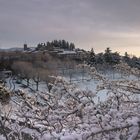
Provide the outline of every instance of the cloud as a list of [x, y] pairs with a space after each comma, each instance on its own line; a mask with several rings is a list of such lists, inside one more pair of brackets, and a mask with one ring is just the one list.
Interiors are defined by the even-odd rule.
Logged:
[[46, 41], [56, 39], [65, 39], [76, 43], [77, 47], [81, 47], [86, 49], [90, 49], [93, 46], [97, 47], [98, 50], [103, 50], [109, 43], [113, 49], [117, 49], [115, 44], [122, 46], [117, 48], [121, 51], [121, 48], [126, 48], [133, 44], [135, 46], [139, 45], [138, 41], [140, 28], [139, 29], [140, 20], [139, 16], [140, 10], [140, 0], [115, 0], [117, 1], [108, 0], [47, 0], [0, 0], [0, 38], [1, 46], [6, 46], [7, 48], [9, 44], [15, 44], [19, 45], [21, 42], [21, 46], [25, 41], [28, 43], [34, 44], [42, 41]]

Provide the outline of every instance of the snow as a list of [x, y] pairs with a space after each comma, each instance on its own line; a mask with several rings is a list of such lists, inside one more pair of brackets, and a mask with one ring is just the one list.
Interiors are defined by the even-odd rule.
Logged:
[[57, 54], [60, 54], [58, 55], [70, 54], [76, 54], [76, 52], [74, 51], [64, 51]]
[[0, 135], [0, 140], [6, 140], [6, 138], [2, 135]]
[[[17, 127], [22, 128], [18, 123], [23, 122], [25, 128], [20, 131], [33, 134], [41, 140], [52, 140], [56, 139], [65, 140], [80, 140], [84, 137], [87, 138], [93, 136], [98, 140], [103, 139], [121, 139], [120, 136], [125, 137], [129, 140], [132, 140], [136, 138], [139, 132], [140, 112], [140, 101], [136, 102], [135, 98], [129, 98], [132, 100], [128, 100], [126, 96], [130, 96], [133, 92], [123, 87], [129, 85], [129, 87], [137, 87], [139, 90], [140, 84], [135, 77], [128, 77], [124, 80], [117, 72], [114, 77], [107, 75], [98, 75], [95, 70], [92, 74], [95, 74], [95, 79], [88, 79], [91, 77], [84, 77], [89, 80], [80, 80], [76, 81], [76, 79], [81, 79], [80, 75], [78, 75], [73, 78], [74, 82], [70, 84], [68, 77], [57, 77], [49, 94], [46, 86], [44, 82], [41, 82], [39, 86], [39, 91], [35, 91], [35, 86], [33, 82], [34, 81], [30, 81], [30, 87], [36, 92], [31, 92], [29, 87], [23, 88], [22, 84], [25, 84], [25, 81], [21, 84], [17, 84], [14, 79], [7, 79], [6, 87], [9, 87], [9, 90], [13, 90], [13, 85], [18, 93], [13, 93], [9, 104], [2, 106], [1, 110], [3, 114], [8, 113], [11, 107], [12, 109], [10, 113], [9, 118], [15, 120], [14, 126], [6, 125], [13, 129]], [[130, 102], [134, 101], [135, 103]]]

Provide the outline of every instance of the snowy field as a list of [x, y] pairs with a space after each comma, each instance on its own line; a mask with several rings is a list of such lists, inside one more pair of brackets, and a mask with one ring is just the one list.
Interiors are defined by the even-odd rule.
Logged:
[[[88, 90], [93, 92], [96, 91], [97, 86], [100, 85], [100, 81], [99, 80], [91, 79], [91, 78], [88, 73], [84, 73], [84, 77], [82, 74], [73, 73], [71, 77], [67, 74], [65, 75], [61, 75], [62, 78], [66, 81], [77, 86], [80, 90]], [[18, 81], [10, 78], [7, 78], [6, 81], [6, 87], [7, 85], [8, 89], [18, 91], [19, 89], [24, 91], [30, 94], [30, 92], [36, 91], [36, 87], [35, 83], [31, 80], [30, 81], [30, 88], [25, 87], [24, 85], [25, 85], [28, 83], [24, 80], [22, 80], [20, 84], [15, 82]], [[113, 81], [118, 80], [138, 80], [138, 78], [132, 75], [127, 76], [123, 76], [119, 73], [114, 73], [111, 71], [105, 74], [101, 74], [108, 79]], [[105, 101], [108, 97], [108, 90], [104, 89], [106, 90], [101, 90], [94, 99], [95, 102], [97, 103], [101, 101], [101, 102]], [[39, 85], [39, 91], [37, 92], [48, 92], [48, 88], [45, 82], [40, 82]], [[139, 94], [138, 96], [134, 95], [137, 97], [139, 98]]]
[[[78, 74], [78, 75], [74, 73], [73, 74], [71, 77], [69, 75], [65, 75], [63, 76], [62, 74], [62, 76], [64, 79], [65, 80], [72, 83], [73, 84], [77, 85], [81, 90], [89, 90], [93, 92], [96, 91], [97, 86], [100, 85], [101, 81], [94, 79], [91, 78], [88, 73], [84, 73], [84, 77], [82, 74]], [[112, 81], [121, 80], [119, 81], [124, 80], [139, 80], [139, 78], [133, 75], [125, 76], [117, 72], [114, 72], [110, 71], [104, 74], [102, 73], [103, 76]], [[105, 89], [105, 90], [100, 91], [94, 99], [94, 100], [97, 104], [100, 100], [102, 102], [105, 101], [108, 97], [108, 90]], [[134, 95], [137, 97], [135, 98], [140, 98], [139, 95]]]

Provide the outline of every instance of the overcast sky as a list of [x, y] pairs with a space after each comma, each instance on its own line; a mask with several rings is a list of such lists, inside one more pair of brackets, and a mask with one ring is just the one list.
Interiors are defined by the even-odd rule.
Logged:
[[0, 0], [0, 48], [9, 47], [22, 47], [24, 43], [26, 43], [33, 46], [40, 42], [44, 42], [49, 41], [56, 39], [64, 39], [71, 42], [75, 43], [76, 47], [83, 48], [89, 51], [92, 46], [95, 50], [95, 52], [103, 51], [106, 47], [110, 47], [113, 51], [123, 52], [127, 51], [136, 55], [140, 55], [140, 0]]

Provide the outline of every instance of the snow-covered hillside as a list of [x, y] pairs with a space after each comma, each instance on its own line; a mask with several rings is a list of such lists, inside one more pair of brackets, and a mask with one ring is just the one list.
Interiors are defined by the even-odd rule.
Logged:
[[140, 117], [140, 104], [138, 96], [137, 96], [140, 92], [140, 83], [138, 79], [133, 76], [134, 72], [130, 77], [124, 78], [118, 78], [118, 73], [115, 79], [110, 78], [106, 75], [102, 75], [95, 70], [97, 69], [86, 66], [89, 72], [90, 80], [86, 81], [86, 80], [74, 83], [69, 83], [67, 77], [64, 78], [60, 77], [55, 77], [55, 81], [52, 86], [50, 93], [43, 82], [39, 87], [39, 91], [35, 91], [35, 88], [32, 86], [28, 87], [21, 85], [25, 83], [17, 84], [15, 79], [7, 79], [7, 91], [12, 90], [10, 94], [11, 98], [8, 103], [1, 103], [1, 119], [0, 123], [1, 127], [0, 131], [1, 135], [1, 139], [8, 140], [12, 137], [16, 139], [31, 140], [37, 139], [38, 140], [102, 140], [100, 139], [107, 140], [111, 139], [114, 140], [130, 140], [139, 139]]

